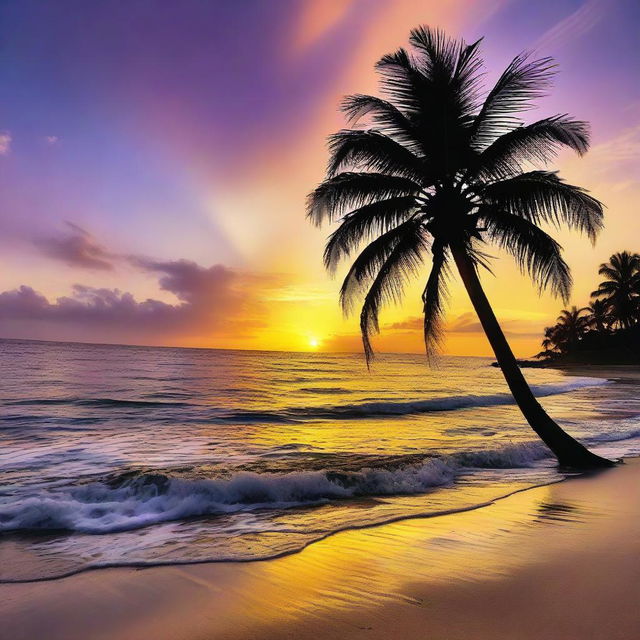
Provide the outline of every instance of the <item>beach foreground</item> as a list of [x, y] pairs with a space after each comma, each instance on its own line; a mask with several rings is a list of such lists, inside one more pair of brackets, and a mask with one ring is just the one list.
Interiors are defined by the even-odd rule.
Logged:
[[136, 569], [127, 568], [96, 570], [53, 581], [0, 585], [0, 614], [3, 637], [14, 639], [140, 639], [359, 638], [508, 639], [629, 639], [637, 637], [640, 623], [640, 460], [634, 459], [614, 470], [520, 492], [481, 509], [428, 519], [418, 519], [336, 534], [294, 555], [263, 562], [207, 564]]

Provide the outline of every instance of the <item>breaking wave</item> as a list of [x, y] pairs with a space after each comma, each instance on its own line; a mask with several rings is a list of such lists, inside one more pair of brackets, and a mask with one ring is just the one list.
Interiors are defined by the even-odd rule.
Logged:
[[37, 530], [63, 530], [94, 534], [101, 534], [129, 530], [169, 521], [269, 508], [278, 509], [316, 505], [330, 501], [361, 497], [418, 494], [454, 482], [457, 476], [472, 468], [509, 468], [526, 467], [550, 454], [543, 444], [524, 443], [499, 449], [461, 453], [443, 457], [426, 458], [424, 462], [393, 469], [381, 468], [367, 468], [354, 471], [297, 471], [285, 474], [240, 472], [226, 479], [187, 479], [160, 474], [125, 474], [118, 478], [20, 498], [0, 506], [0, 531]]

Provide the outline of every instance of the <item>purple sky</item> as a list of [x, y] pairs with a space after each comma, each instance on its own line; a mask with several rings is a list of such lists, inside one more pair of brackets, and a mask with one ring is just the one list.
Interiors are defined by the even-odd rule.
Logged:
[[[139, 341], [142, 331], [123, 306], [152, 299], [159, 317], [170, 307], [194, 320], [157, 329], [153, 341], [224, 344], [260, 344], [259, 330], [290, 312], [288, 305], [261, 317], [244, 318], [246, 301], [291, 299], [291, 288], [313, 290], [327, 334], [354, 330], [331, 311], [337, 286], [321, 274], [319, 251], [324, 236], [304, 222], [304, 195], [321, 177], [325, 159], [324, 136], [342, 124], [335, 108], [343, 93], [374, 89], [372, 65], [380, 55], [405, 43], [409, 29], [419, 23], [438, 24], [470, 41], [482, 35], [490, 81], [519, 50], [534, 48], [557, 59], [561, 72], [552, 96], [543, 101], [543, 115], [567, 112], [592, 122], [594, 146], [607, 152], [605, 173], [567, 166], [605, 201], [614, 220], [605, 233], [602, 252], [585, 257], [569, 244], [580, 292], [591, 287], [594, 267], [638, 228], [623, 204], [634, 197], [626, 184], [638, 166], [636, 144], [640, 123], [639, 2], [631, 0], [509, 0], [436, 2], [412, 0], [327, 0], [158, 1], [6, 0], [0, 4], [0, 232], [3, 260], [0, 287], [0, 300], [0, 335], [27, 335], [11, 305], [33, 304], [28, 332], [35, 337], [68, 338], [85, 322], [81, 338]], [[187, 299], [184, 288], [167, 286], [179, 267], [202, 279]], [[227, 314], [250, 332], [233, 341], [219, 316]], [[109, 307], [109, 313], [91, 329], [95, 305]], [[277, 282], [287, 290], [273, 295]], [[530, 298], [523, 298], [522, 309], [530, 308]], [[461, 301], [458, 313], [469, 311]]]

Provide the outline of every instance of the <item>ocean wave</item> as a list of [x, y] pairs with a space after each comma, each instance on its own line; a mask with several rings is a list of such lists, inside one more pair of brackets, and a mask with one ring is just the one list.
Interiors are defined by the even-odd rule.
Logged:
[[550, 455], [544, 445], [534, 442], [507, 446], [501, 449], [470, 452], [426, 459], [421, 463], [393, 469], [367, 468], [356, 471], [330, 470], [293, 472], [285, 474], [240, 472], [226, 479], [186, 479], [157, 473], [127, 474], [107, 482], [99, 482], [13, 499], [0, 503], [0, 531], [35, 530], [63, 530], [94, 534], [101, 534], [129, 530], [169, 521], [269, 508], [280, 509], [321, 504], [330, 501], [361, 497], [420, 494], [455, 481], [456, 477], [472, 468], [501, 468], [524, 467]]
[[628, 430], [621, 430], [589, 436], [588, 441], [594, 444], [603, 443], [613, 443], [636, 438], [640, 438], [640, 428], [636, 425]]
[[[249, 422], [262, 421], [283, 422], [308, 419], [338, 418], [343, 419], [358, 419], [371, 417], [398, 416], [434, 412], [451, 411], [469, 408], [514, 404], [514, 399], [510, 392], [484, 395], [470, 394], [406, 401], [368, 401], [340, 405], [293, 407], [275, 412], [254, 410], [236, 411], [224, 414], [223, 419], [227, 421]], [[609, 384], [609, 380], [592, 378], [576, 378], [570, 381], [555, 384], [535, 385], [531, 387], [536, 397], [543, 397], [566, 393], [584, 388], [595, 387]]]

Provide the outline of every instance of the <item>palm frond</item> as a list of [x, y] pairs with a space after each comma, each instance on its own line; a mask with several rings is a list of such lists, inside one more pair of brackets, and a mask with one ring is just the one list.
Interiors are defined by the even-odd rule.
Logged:
[[442, 243], [433, 243], [432, 248], [433, 257], [431, 270], [422, 296], [424, 321], [424, 338], [427, 355], [430, 359], [438, 353], [442, 341], [444, 309], [448, 295], [447, 279], [449, 271], [445, 249]]
[[599, 265], [598, 274], [602, 276], [605, 276], [614, 281], [620, 279], [620, 272], [619, 268], [610, 265], [606, 263]]
[[430, 159], [433, 174], [442, 177], [449, 176], [467, 161], [470, 150], [468, 145], [469, 129], [477, 104], [480, 60], [477, 55], [479, 42], [467, 47], [463, 42], [447, 38], [442, 32], [424, 27], [412, 31], [411, 40], [415, 50], [415, 56], [402, 48], [381, 58], [376, 66], [382, 77], [382, 91], [407, 117], [416, 129], [425, 155]]
[[339, 131], [329, 137], [329, 144], [330, 158], [327, 170], [328, 176], [334, 176], [342, 169], [349, 168], [376, 172], [407, 177], [420, 183], [424, 173], [424, 165], [418, 157], [403, 145], [381, 132], [374, 130], [347, 130]]
[[590, 297], [596, 298], [602, 296], [610, 296], [618, 291], [618, 284], [613, 281], [604, 281], [599, 284], [597, 289], [591, 292]]
[[415, 63], [425, 77], [429, 78], [434, 87], [445, 85], [450, 88], [449, 95], [452, 102], [450, 106], [461, 122], [470, 118], [477, 108], [479, 92], [480, 73], [483, 63], [479, 55], [481, 39], [467, 46], [463, 40], [456, 40], [447, 36], [443, 30], [421, 26], [411, 31], [410, 41], [420, 55]]
[[361, 297], [375, 277], [395, 247], [406, 234], [415, 229], [415, 219], [410, 219], [404, 222], [380, 235], [362, 249], [358, 255], [353, 261], [343, 281], [339, 294], [340, 304], [345, 315], [350, 314], [357, 299]]
[[538, 224], [543, 221], [559, 226], [565, 225], [585, 233], [593, 242], [603, 225], [603, 208], [601, 203], [581, 188], [564, 182], [554, 172], [540, 171], [531, 171], [517, 176], [483, 186], [480, 193], [484, 202], [509, 213], [520, 216], [533, 223]]
[[607, 307], [611, 324], [626, 328], [640, 321], [640, 254], [624, 251], [612, 254], [608, 262], [602, 263], [597, 272], [606, 279], [600, 282], [598, 288], [590, 294], [592, 298], [602, 298], [598, 303]]
[[376, 68], [382, 77], [381, 86], [383, 94], [413, 122], [420, 116], [424, 107], [423, 98], [429, 98], [430, 82], [417, 66], [411, 54], [403, 47], [392, 53], [383, 55], [376, 64]]
[[462, 47], [462, 43], [450, 37], [441, 29], [422, 26], [412, 29], [409, 38], [410, 42], [422, 55], [419, 60], [420, 68], [424, 75], [431, 79], [445, 78], [450, 79], [454, 77]]
[[307, 216], [318, 226], [324, 221], [334, 221], [349, 209], [358, 208], [379, 201], [402, 196], [417, 195], [421, 188], [419, 184], [409, 178], [376, 173], [345, 172], [329, 178], [321, 183], [308, 197], [307, 204]]
[[610, 257], [609, 262], [600, 264], [598, 271], [599, 275], [604, 275], [613, 280], [625, 280], [630, 279], [640, 271], [640, 254], [634, 253], [627, 251], [622, 251], [614, 254]]
[[569, 147], [582, 156], [589, 148], [589, 128], [586, 122], [571, 120], [565, 114], [539, 120], [531, 124], [520, 126], [500, 136], [478, 156], [476, 166], [469, 173], [469, 177], [490, 180], [498, 180], [514, 176], [522, 172], [527, 164], [540, 163], [545, 164], [556, 156], [561, 147]]
[[522, 53], [514, 58], [505, 70], [487, 96], [472, 126], [471, 143], [477, 150], [482, 150], [496, 138], [521, 123], [514, 114], [532, 107], [536, 99], [544, 95], [554, 73], [555, 65], [550, 57], [530, 61], [530, 54]]
[[371, 120], [376, 127], [389, 136], [415, 153], [422, 155], [424, 151], [419, 132], [413, 123], [394, 105], [390, 102], [381, 98], [362, 94], [356, 94], [345, 97], [341, 104], [341, 110], [346, 114], [348, 121], [352, 124], [356, 124], [364, 117], [371, 116]]
[[340, 260], [348, 256], [364, 241], [369, 239], [374, 235], [384, 234], [403, 222], [412, 214], [416, 207], [416, 199], [412, 196], [405, 196], [379, 201], [359, 208], [349, 213], [342, 218], [340, 225], [330, 236], [324, 251], [324, 265], [331, 272], [335, 272]]
[[457, 92], [459, 95], [458, 101], [460, 114], [465, 121], [468, 119], [472, 120], [473, 114], [477, 111], [481, 84], [483, 61], [479, 54], [479, 48], [483, 38], [481, 38], [472, 44], [463, 46], [460, 52], [454, 76]]
[[569, 298], [572, 281], [569, 267], [562, 257], [561, 252], [562, 248], [556, 241], [530, 221], [509, 213], [489, 208], [481, 210], [481, 215], [486, 227], [486, 231], [488, 238], [513, 256], [521, 271], [528, 274], [542, 292], [548, 288], [552, 293], [566, 302]]
[[574, 305], [569, 309], [563, 309], [557, 319], [557, 323], [568, 324], [575, 324], [578, 320], [582, 319], [581, 314], [586, 313], [589, 311], [588, 307], [584, 307], [580, 308]]
[[423, 264], [424, 253], [429, 246], [419, 220], [413, 219], [403, 224], [404, 229], [398, 236], [395, 245], [379, 268], [365, 295], [360, 316], [360, 327], [365, 357], [368, 364], [372, 361], [374, 353], [371, 341], [372, 333], [379, 333], [379, 312], [384, 304], [392, 302], [399, 303], [402, 298], [405, 283], [409, 277], [415, 276], [419, 268]]
[[495, 275], [490, 266], [490, 261], [494, 256], [489, 255], [487, 252], [479, 248], [482, 246], [483, 242], [477, 238], [472, 237], [467, 239], [466, 244], [466, 251], [467, 255], [477, 271], [481, 267], [492, 275]]

